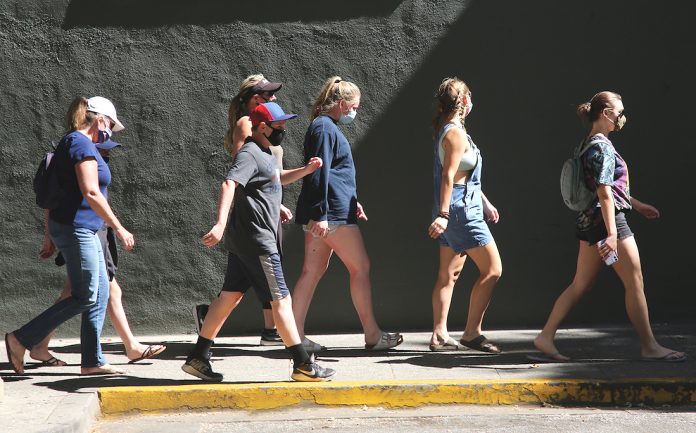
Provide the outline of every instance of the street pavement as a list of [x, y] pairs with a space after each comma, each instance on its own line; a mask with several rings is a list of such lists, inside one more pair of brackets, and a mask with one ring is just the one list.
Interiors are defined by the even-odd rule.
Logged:
[[258, 336], [217, 338], [213, 350], [213, 369], [225, 375], [223, 384], [207, 384], [185, 373], [180, 368], [196, 335], [139, 336], [142, 343], [167, 344], [167, 350], [156, 358], [129, 365], [117, 338], [103, 338], [103, 348], [110, 363], [126, 368], [128, 374], [120, 376], [83, 377], [79, 375], [79, 339], [54, 339], [51, 348], [56, 356], [68, 362], [68, 367], [35, 367], [28, 362], [24, 376], [15, 375], [6, 362], [0, 365], [4, 395], [0, 405], [0, 430], [7, 433], [62, 432], [80, 433], [91, 431], [96, 419], [126, 414], [169, 411], [238, 409], [246, 410], [297, 407], [311, 405], [400, 408], [445, 404], [516, 404], [609, 407], [696, 407], [696, 323], [654, 325], [655, 334], [662, 345], [687, 352], [690, 358], [683, 363], [647, 362], [640, 359], [637, 338], [630, 327], [611, 327], [560, 330], [557, 337], [557, 347], [573, 361], [566, 363], [537, 363], [526, 356], [536, 353], [532, 341], [539, 330], [491, 330], [484, 334], [502, 347], [503, 354], [491, 355], [473, 351], [431, 352], [428, 347], [430, 332], [404, 332], [404, 343], [388, 352], [367, 352], [360, 334], [308, 335], [329, 349], [318, 356], [320, 364], [337, 369], [334, 382], [314, 384], [292, 382], [289, 378], [292, 368], [287, 352], [282, 348], [258, 345]]

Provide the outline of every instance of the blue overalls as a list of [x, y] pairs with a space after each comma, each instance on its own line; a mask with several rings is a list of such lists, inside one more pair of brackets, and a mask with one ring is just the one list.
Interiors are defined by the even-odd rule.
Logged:
[[[471, 138], [467, 133], [467, 139], [477, 155], [477, 163], [464, 184], [454, 184], [449, 209], [449, 219], [447, 228], [443, 234], [438, 238], [441, 245], [450, 247], [458, 254], [470, 249], [490, 243], [494, 239], [484, 219], [481, 190], [482, 157], [479, 150], [473, 142]], [[434, 195], [434, 204], [432, 210], [432, 219], [436, 218], [440, 210], [440, 192], [443, 168], [439, 156], [439, 148], [445, 135], [450, 128], [458, 126], [448, 122], [442, 129], [438, 138], [434, 140], [433, 163]]]

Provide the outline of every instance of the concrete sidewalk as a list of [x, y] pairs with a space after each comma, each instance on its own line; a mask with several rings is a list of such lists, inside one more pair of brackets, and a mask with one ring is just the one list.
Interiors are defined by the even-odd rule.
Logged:
[[24, 376], [12, 374], [7, 363], [3, 363], [4, 398], [0, 404], [0, 423], [4, 432], [88, 432], [96, 416], [141, 411], [236, 408], [248, 410], [275, 408], [303, 404], [348, 405], [373, 405], [396, 407], [454, 403], [499, 404], [541, 404], [591, 406], [696, 406], [696, 323], [677, 325], [655, 325], [655, 332], [661, 344], [690, 353], [689, 361], [678, 363], [641, 361], [639, 357], [637, 338], [631, 328], [566, 329], [558, 333], [557, 344], [561, 352], [573, 358], [572, 362], [540, 364], [529, 360], [526, 356], [535, 353], [532, 342], [538, 330], [508, 330], [486, 331], [487, 337], [501, 346], [504, 354], [490, 355], [472, 351], [432, 352], [428, 349], [429, 332], [404, 333], [404, 343], [395, 350], [375, 353], [364, 351], [362, 335], [309, 335], [329, 349], [318, 357], [320, 362], [337, 370], [335, 381], [327, 383], [298, 383], [290, 381], [291, 361], [283, 348], [258, 346], [258, 337], [230, 337], [217, 339], [213, 351], [213, 368], [226, 376], [223, 384], [207, 384], [186, 374], [180, 368], [196, 335], [140, 336], [141, 342], [166, 344], [169, 348], [157, 358], [129, 366], [117, 338], [104, 339], [103, 347], [111, 363], [125, 367], [129, 374], [122, 376], [80, 377], [79, 372], [79, 343], [77, 339], [54, 340], [52, 348], [56, 356], [70, 363], [69, 367], [33, 368], [29, 363]]

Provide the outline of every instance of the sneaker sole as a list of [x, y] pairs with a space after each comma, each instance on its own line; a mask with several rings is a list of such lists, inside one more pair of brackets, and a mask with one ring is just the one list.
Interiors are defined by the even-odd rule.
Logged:
[[335, 374], [335, 372], [329, 376], [325, 377], [311, 377], [306, 375], [302, 373], [297, 373], [293, 372], [291, 376], [292, 379], [296, 381], [305, 382], [316, 382], [331, 381]]
[[265, 340], [261, 339], [259, 345], [264, 346], [284, 346], [284, 344], [281, 339], [281, 341], [273, 341]]
[[208, 376], [205, 375], [194, 368], [188, 365], [184, 364], [181, 368], [183, 371], [191, 375], [199, 378], [205, 381], [214, 382], [220, 382], [224, 379], [222, 377], [218, 378], [212, 378]]

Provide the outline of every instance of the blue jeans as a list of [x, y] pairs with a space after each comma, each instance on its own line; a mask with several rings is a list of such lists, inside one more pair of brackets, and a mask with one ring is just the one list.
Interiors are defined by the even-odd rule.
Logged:
[[107, 363], [101, 351], [100, 336], [105, 317], [109, 295], [109, 283], [101, 244], [95, 232], [89, 229], [58, 223], [49, 219], [49, 232], [55, 245], [65, 258], [67, 273], [72, 289], [71, 296], [56, 303], [22, 327], [14, 332], [15, 337], [26, 348], [30, 350], [44, 339], [50, 332], [69, 319], [78, 314], [82, 314], [81, 333], [81, 366], [86, 368], [103, 366]]

